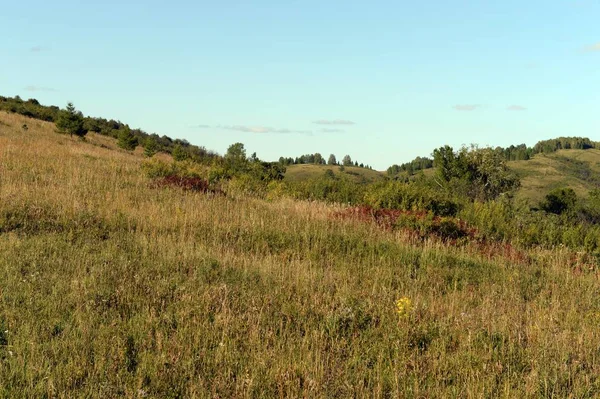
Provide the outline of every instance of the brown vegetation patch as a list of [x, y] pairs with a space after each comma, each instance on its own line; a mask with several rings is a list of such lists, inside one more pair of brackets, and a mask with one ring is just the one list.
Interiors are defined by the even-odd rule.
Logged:
[[346, 219], [355, 220], [363, 222], [373, 222], [379, 226], [390, 230], [394, 225], [396, 221], [401, 215], [410, 213], [409, 211], [405, 211], [389, 209], [376, 209], [366, 206], [358, 206], [349, 208], [339, 211], [334, 214], [334, 217], [342, 219]]
[[501, 258], [506, 259], [515, 264], [532, 264], [532, 258], [524, 251], [514, 247], [512, 244], [505, 242], [495, 242], [483, 239], [480, 239], [476, 244], [477, 251], [491, 260], [495, 258]]
[[[404, 230], [411, 238], [411, 242], [421, 241], [426, 238], [440, 239], [448, 245], [453, 246], [468, 244], [478, 253], [489, 259], [502, 258], [517, 264], [529, 264], [533, 261], [525, 251], [521, 250], [506, 242], [491, 241], [481, 236], [480, 232], [462, 220], [455, 218], [445, 218], [437, 216], [431, 217], [424, 211], [416, 211], [385, 209], [376, 209], [365, 206], [346, 208], [333, 214], [335, 218], [355, 220], [366, 223], [373, 223], [386, 230], [397, 228]], [[398, 220], [402, 217], [413, 222], [405, 223]]]
[[189, 177], [174, 175], [168, 175], [155, 181], [154, 185], [159, 188], [170, 187], [178, 188], [187, 191], [192, 191], [205, 193], [224, 194], [224, 192], [218, 189], [211, 188], [207, 180], [197, 177]]
[[[395, 227], [400, 227], [410, 231], [414, 229], [398, 224], [400, 217], [411, 218], [416, 224], [429, 222], [429, 228], [435, 235], [444, 236], [444, 231], [443, 227], [450, 222], [457, 230], [461, 232], [461, 237], [467, 237], [474, 240], [477, 235], [477, 230], [458, 218], [441, 217], [437, 216], [430, 217], [426, 211], [417, 211], [390, 209], [383, 208], [381, 209], [375, 209], [368, 206], [358, 206], [356, 207], [348, 208], [335, 213], [335, 217], [343, 219], [350, 219], [365, 222], [373, 222], [382, 228], [390, 230]], [[448, 238], [458, 238], [456, 237], [445, 237]]]

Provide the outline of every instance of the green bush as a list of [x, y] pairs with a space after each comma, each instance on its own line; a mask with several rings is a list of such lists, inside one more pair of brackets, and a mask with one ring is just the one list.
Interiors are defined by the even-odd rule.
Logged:
[[456, 215], [460, 207], [458, 203], [442, 196], [436, 193], [430, 188], [414, 183], [405, 183], [394, 181], [372, 184], [367, 190], [364, 197], [365, 204], [376, 208], [398, 209], [401, 210], [424, 211], [429, 211], [438, 216], [452, 216]]
[[167, 162], [153, 158], [144, 161], [141, 165], [142, 170], [143, 170], [148, 178], [157, 178], [170, 176], [193, 177], [205, 177], [206, 173], [200, 165], [189, 161], [177, 162]]
[[544, 201], [539, 205], [542, 209], [549, 213], [562, 214], [569, 211], [573, 211], [577, 202], [577, 198], [576, 194], [573, 189], [569, 188], [560, 188], [554, 190], [547, 194]]

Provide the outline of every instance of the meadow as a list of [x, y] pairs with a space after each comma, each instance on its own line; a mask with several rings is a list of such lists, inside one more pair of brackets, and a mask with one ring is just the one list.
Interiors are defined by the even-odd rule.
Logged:
[[0, 112], [0, 397], [94, 397], [169, 398], [194, 397], [308, 397], [504, 398], [598, 397], [600, 393], [600, 291], [596, 266], [581, 254], [567, 249], [515, 249], [503, 243], [483, 246], [471, 241], [452, 243], [433, 238], [417, 239], [404, 231], [387, 229], [357, 219], [340, 217], [344, 206], [282, 198], [267, 200], [241, 195], [217, 195], [155, 187], [142, 169], [143, 155], [118, 149], [112, 139], [89, 132], [85, 141], [56, 133], [54, 124]]
[[591, 187], [600, 187], [600, 180], [597, 176], [600, 171], [600, 150], [596, 149], [568, 149], [549, 154], [536, 154], [532, 159], [525, 161], [514, 161], [508, 163], [509, 167], [517, 173], [521, 178], [522, 189], [518, 193], [519, 197], [526, 199], [535, 204], [543, 199], [546, 192], [550, 189], [564, 187], [570, 187], [582, 198], [586, 197]]
[[381, 172], [369, 169], [350, 166], [346, 166], [342, 172], [339, 166], [331, 165], [297, 164], [299, 165], [289, 165], [286, 172], [284, 182], [295, 182], [318, 177], [324, 174], [329, 169], [335, 176], [347, 176], [353, 181], [357, 183], [382, 181], [386, 176]]

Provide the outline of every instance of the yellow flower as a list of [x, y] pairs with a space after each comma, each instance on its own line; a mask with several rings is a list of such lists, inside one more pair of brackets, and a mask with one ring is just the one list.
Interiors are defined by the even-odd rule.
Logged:
[[401, 319], [407, 319], [409, 316], [413, 308], [412, 302], [409, 297], [405, 297], [398, 299], [396, 302], [396, 311]]

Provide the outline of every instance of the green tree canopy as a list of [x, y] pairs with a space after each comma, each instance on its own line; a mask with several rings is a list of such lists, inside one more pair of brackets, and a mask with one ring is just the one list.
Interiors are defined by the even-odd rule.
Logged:
[[151, 157], [155, 155], [158, 150], [158, 144], [155, 138], [151, 136], [148, 136], [144, 141], [144, 155], [147, 157]]
[[130, 126], [125, 125], [122, 129], [120, 129], [117, 142], [118, 146], [128, 151], [133, 151], [137, 147], [138, 143], [137, 139], [129, 127]]
[[246, 170], [248, 166], [248, 161], [246, 156], [246, 152], [244, 144], [238, 142], [229, 146], [226, 153], [224, 157], [227, 166], [233, 174], [242, 172]]
[[175, 161], [182, 161], [188, 158], [189, 154], [184, 146], [178, 143], [173, 147], [172, 154], [171, 152], [172, 156]]
[[497, 197], [503, 193], [509, 192], [517, 188], [520, 183], [518, 177], [508, 169], [502, 152], [490, 148], [464, 147], [459, 151], [455, 153], [450, 145], [434, 150], [434, 165], [437, 169], [437, 182], [456, 193], [462, 194], [473, 200], [486, 201]]
[[83, 114], [74, 107], [73, 103], [69, 102], [65, 110], [61, 110], [59, 114], [56, 122], [56, 126], [61, 133], [67, 133], [71, 136], [75, 135], [79, 137], [83, 137], [87, 134], [87, 130], [84, 127], [84, 121]]
[[540, 204], [542, 209], [549, 213], [560, 214], [570, 211], [575, 209], [575, 206], [577, 202], [577, 198], [576, 194], [574, 190], [570, 188], [561, 188], [550, 191], [550, 193], [546, 195], [545, 200]]

